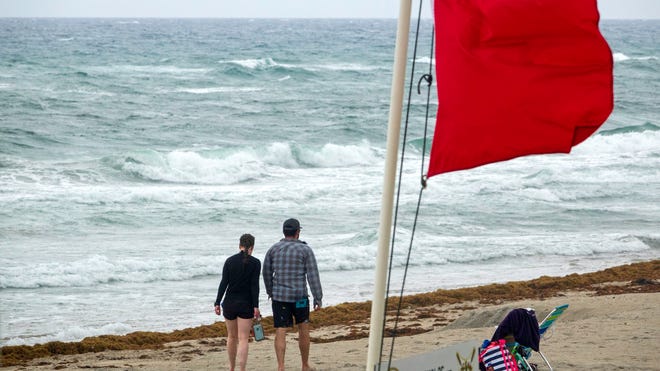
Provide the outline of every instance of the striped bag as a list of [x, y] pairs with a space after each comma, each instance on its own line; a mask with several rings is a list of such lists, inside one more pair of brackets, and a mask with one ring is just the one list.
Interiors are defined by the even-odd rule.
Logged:
[[504, 339], [499, 339], [501, 340], [491, 342], [490, 344], [479, 353], [479, 362], [481, 370], [490, 371], [519, 371], [518, 366], [508, 349], [506, 347], [506, 343]]

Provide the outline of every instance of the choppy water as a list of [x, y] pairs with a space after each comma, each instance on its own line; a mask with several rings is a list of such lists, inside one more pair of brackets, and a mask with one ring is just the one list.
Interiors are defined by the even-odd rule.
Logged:
[[[236, 251], [240, 234], [250, 232], [257, 237], [255, 254], [259, 259], [280, 236], [281, 222], [292, 215], [302, 220], [303, 238], [316, 250], [327, 304], [371, 300], [373, 282], [396, 20], [238, 20], [0, 19], [0, 344], [7, 345], [78, 339], [91, 335], [148, 330], [166, 331], [217, 321], [212, 309], [223, 260]], [[602, 129], [568, 155], [532, 156], [432, 178], [424, 196], [411, 262], [407, 293], [586, 271], [660, 257], [660, 78], [659, 21], [603, 21], [601, 27], [615, 57], [615, 110]], [[414, 94], [394, 261], [393, 287], [401, 277], [417, 195], [423, 135], [424, 98]], [[431, 21], [424, 22], [421, 50], [428, 50]], [[428, 70], [428, 55], [421, 54], [417, 71]], [[271, 311], [262, 294], [264, 313]]]

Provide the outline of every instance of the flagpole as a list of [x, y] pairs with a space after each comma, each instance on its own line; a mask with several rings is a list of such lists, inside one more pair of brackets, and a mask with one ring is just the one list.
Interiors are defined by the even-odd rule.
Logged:
[[398, 150], [400, 135], [400, 131], [407, 58], [407, 54], [411, 12], [411, 0], [401, 0], [398, 22], [391, 90], [391, 96], [387, 137], [387, 145], [380, 218], [380, 223], [374, 285], [374, 291], [371, 312], [370, 332], [366, 371], [374, 371], [374, 366], [380, 362], [383, 332], [384, 309], [388, 259], [392, 224], [394, 192], [396, 175]]

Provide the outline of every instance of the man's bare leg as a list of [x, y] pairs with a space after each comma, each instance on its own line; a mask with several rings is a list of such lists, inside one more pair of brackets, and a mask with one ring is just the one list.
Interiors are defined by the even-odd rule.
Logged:
[[277, 358], [278, 366], [278, 371], [285, 371], [285, 362], [286, 340], [286, 334], [287, 328], [276, 328], [276, 333], [274, 345]]
[[297, 324], [299, 333], [299, 338], [298, 340], [301, 357], [303, 371], [308, 371], [312, 370], [309, 364], [310, 341], [309, 328], [309, 323], [301, 323]]
[[227, 330], [227, 349], [230, 368], [230, 371], [235, 371], [236, 355], [237, 355], [238, 331], [237, 320], [229, 320], [225, 319], [225, 322]]

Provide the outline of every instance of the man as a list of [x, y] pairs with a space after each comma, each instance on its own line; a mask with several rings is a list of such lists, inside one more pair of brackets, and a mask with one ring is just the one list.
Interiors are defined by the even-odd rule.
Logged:
[[265, 255], [263, 266], [263, 278], [268, 296], [272, 301], [272, 306], [274, 325], [276, 330], [275, 347], [279, 371], [283, 371], [286, 346], [286, 336], [287, 328], [293, 327], [293, 318], [298, 328], [299, 336], [298, 340], [301, 357], [303, 371], [311, 370], [308, 360], [310, 347], [309, 326], [309, 298], [307, 287], [308, 281], [313, 297], [314, 310], [319, 310], [322, 305], [322, 290], [316, 260], [312, 249], [303, 241], [298, 240], [302, 227], [297, 219], [287, 219], [283, 224], [283, 230], [284, 238], [272, 246]]

